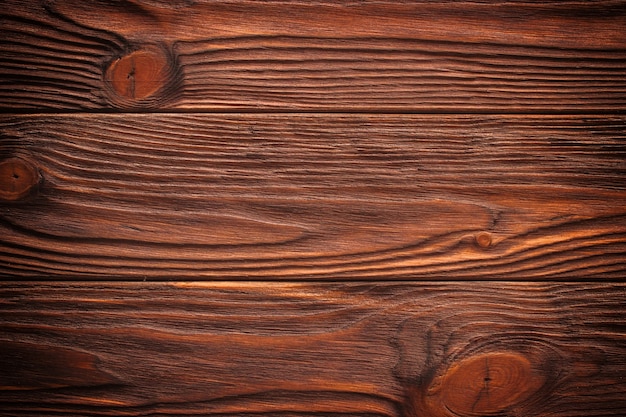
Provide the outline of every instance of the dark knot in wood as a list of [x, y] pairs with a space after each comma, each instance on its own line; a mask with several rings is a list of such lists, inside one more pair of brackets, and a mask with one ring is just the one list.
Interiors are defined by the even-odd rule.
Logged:
[[113, 93], [123, 100], [139, 101], [147, 99], [155, 95], [172, 82], [171, 58], [164, 49], [154, 46], [149, 46], [134, 51], [111, 62], [105, 74], [105, 79]]
[[12, 202], [24, 199], [31, 195], [36, 191], [41, 180], [39, 172], [33, 164], [19, 157], [13, 157], [0, 161], [0, 200]]
[[413, 392], [415, 404], [411, 408], [416, 411], [416, 415], [423, 413], [435, 417], [476, 417], [490, 415], [501, 415], [534, 397], [546, 385], [546, 377], [531, 360], [521, 353], [501, 351], [477, 354], [453, 363], [441, 374], [432, 380], [425, 392]]
[[480, 247], [485, 249], [491, 246], [492, 242], [492, 237], [490, 233], [486, 232], [481, 232], [477, 234], [476, 234], [474, 238], [475, 239], [475, 243]]
[[428, 395], [438, 408], [450, 410], [454, 415], [463, 416], [478, 416], [495, 414], [507, 409], [532, 395], [544, 385], [545, 380], [543, 376], [535, 371], [530, 361], [521, 354], [504, 352], [483, 354], [468, 358], [451, 366], [436, 385], [430, 387]]

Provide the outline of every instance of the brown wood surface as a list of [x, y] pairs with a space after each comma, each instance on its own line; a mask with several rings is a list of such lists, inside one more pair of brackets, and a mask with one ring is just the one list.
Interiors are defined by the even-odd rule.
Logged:
[[4, 283], [0, 288], [0, 389], [0, 414], [18, 416], [143, 416], [166, 415], [248, 416], [310, 416], [465, 417], [488, 416], [582, 417], [619, 416], [626, 414], [624, 299], [626, 284], [473, 283], [391, 284], [372, 283], [334, 284], [270, 283]]
[[0, 6], [0, 265], [0, 416], [429, 417], [623, 417], [626, 413], [626, 59], [626, 1], [232, 0], [3, 0]]
[[47, 0], [4, 0], [0, 14], [0, 108], [30, 110], [154, 109], [271, 111], [278, 110], [433, 112], [566, 112], [623, 111], [626, 101], [626, 1], [441, 2], [427, 1], [186, 1], [132, 0], [118, 1]]
[[[10, 167], [0, 179], [0, 195], [20, 192], [23, 198], [7, 198], [0, 206], [0, 272], [5, 278], [226, 279], [451, 279], [519, 279], [620, 278], [626, 266], [626, 174], [625, 117], [434, 116], [396, 115], [124, 115], [1, 116], [0, 125], [3, 135], [1, 151]], [[23, 172], [40, 173], [20, 176], [14, 172], [18, 164]]]

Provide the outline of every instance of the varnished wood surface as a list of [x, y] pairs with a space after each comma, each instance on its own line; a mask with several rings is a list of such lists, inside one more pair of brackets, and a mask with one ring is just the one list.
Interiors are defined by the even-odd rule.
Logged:
[[0, 271], [5, 278], [20, 277], [127, 279], [414, 279], [519, 279], [618, 278], [624, 276], [626, 240], [626, 173], [624, 117], [593, 116], [551, 117], [363, 115], [124, 115], [2, 116], [0, 120], [2, 154], [12, 165], [39, 172], [30, 185], [7, 169], [0, 183], [6, 194], [26, 187], [28, 195], [0, 202]]
[[0, 108], [11, 110], [115, 110], [144, 109], [272, 111], [277, 110], [432, 112], [622, 112], [626, 103], [626, 3], [622, 1], [486, 2], [374, 1], [158, 1], [6, 0], [0, 12]]
[[249, 416], [309, 416], [464, 417], [487, 416], [581, 417], [622, 416], [626, 413], [626, 382], [623, 377], [626, 353], [624, 325], [626, 286], [622, 284], [459, 283], [387, 284], [374, 283], [334, 284], [270, 283], [4, 283], [0, 287], [0, 414], [16, 416], [143, 416], [168, 415]]

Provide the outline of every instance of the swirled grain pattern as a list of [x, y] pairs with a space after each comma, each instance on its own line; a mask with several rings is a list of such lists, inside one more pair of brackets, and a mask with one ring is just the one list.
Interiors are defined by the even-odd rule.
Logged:
[[167, 109], [185, 111], [243, 110], [248, 111], [354, 111], [510, 113], [623, 111], [626, 101], [626, 9], [624, 1], [479, 2], [383, 1], [185, 1], [173, 3], [152, 1], [6, 0], [0, 13], [0, 108], [15, 110]]
[[473, 417], [478, 416], [594, 417], [623, 416], [626, 410], [624, 299], [625, 284], [562, 283], [555, 285], [540, 283], [346, 283], [324, 284], [282, 283], [4, 283], [0, 284], [0, 414], [24, 416], [148, 416], [152, 415], [265, 416]]
[[0, 272], [5, 278], [227, 279], [492, 279], [617, 278], [625, 274], [626, 232], [626, 158], [624, 116], [540, 117], [367, 115], [126, 115], [2, 116], [0, 149], [5, 158], [25, 158], [35, 164], [44, 179], [35, 198], [0, 204]]

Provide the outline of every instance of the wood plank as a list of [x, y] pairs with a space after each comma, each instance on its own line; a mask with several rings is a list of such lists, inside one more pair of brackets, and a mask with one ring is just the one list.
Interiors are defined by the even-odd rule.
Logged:
[[161, 114], [89, 115], [5, 115], [0, 118], [0, 189], [0, 273], [4, 278], [101, 279], [558, 279], [622, 278], [626, 270], [626, 136], [624, 116], [506, 116], [328, 115], [301, 114], [281, 115], [167, 115]]
[[128, 0], [116, 2], [71, 0], [6, 0], [0, 13], [0, 108], [15, 110], [51, 109], [76, 110], [98, 109], [269, 110], [469, 112], [569, 112], [624, 111], [626, 101], [626, 1], [459, 2], [455, 1], [258, 1], [188, 1]]
[[339, 284], [269, 283], [33, 283], [2, 283], [0, 291], [0, 414], [19, 416], [192, 415], [221, 416], [374, 416], [401, 417], [547, 416], [577, 417], [623, 416], [626, 412], [626, 330], [624, 324], [626, 284], [568, 283], [457, 283], [391, 284], [369, 283]]

